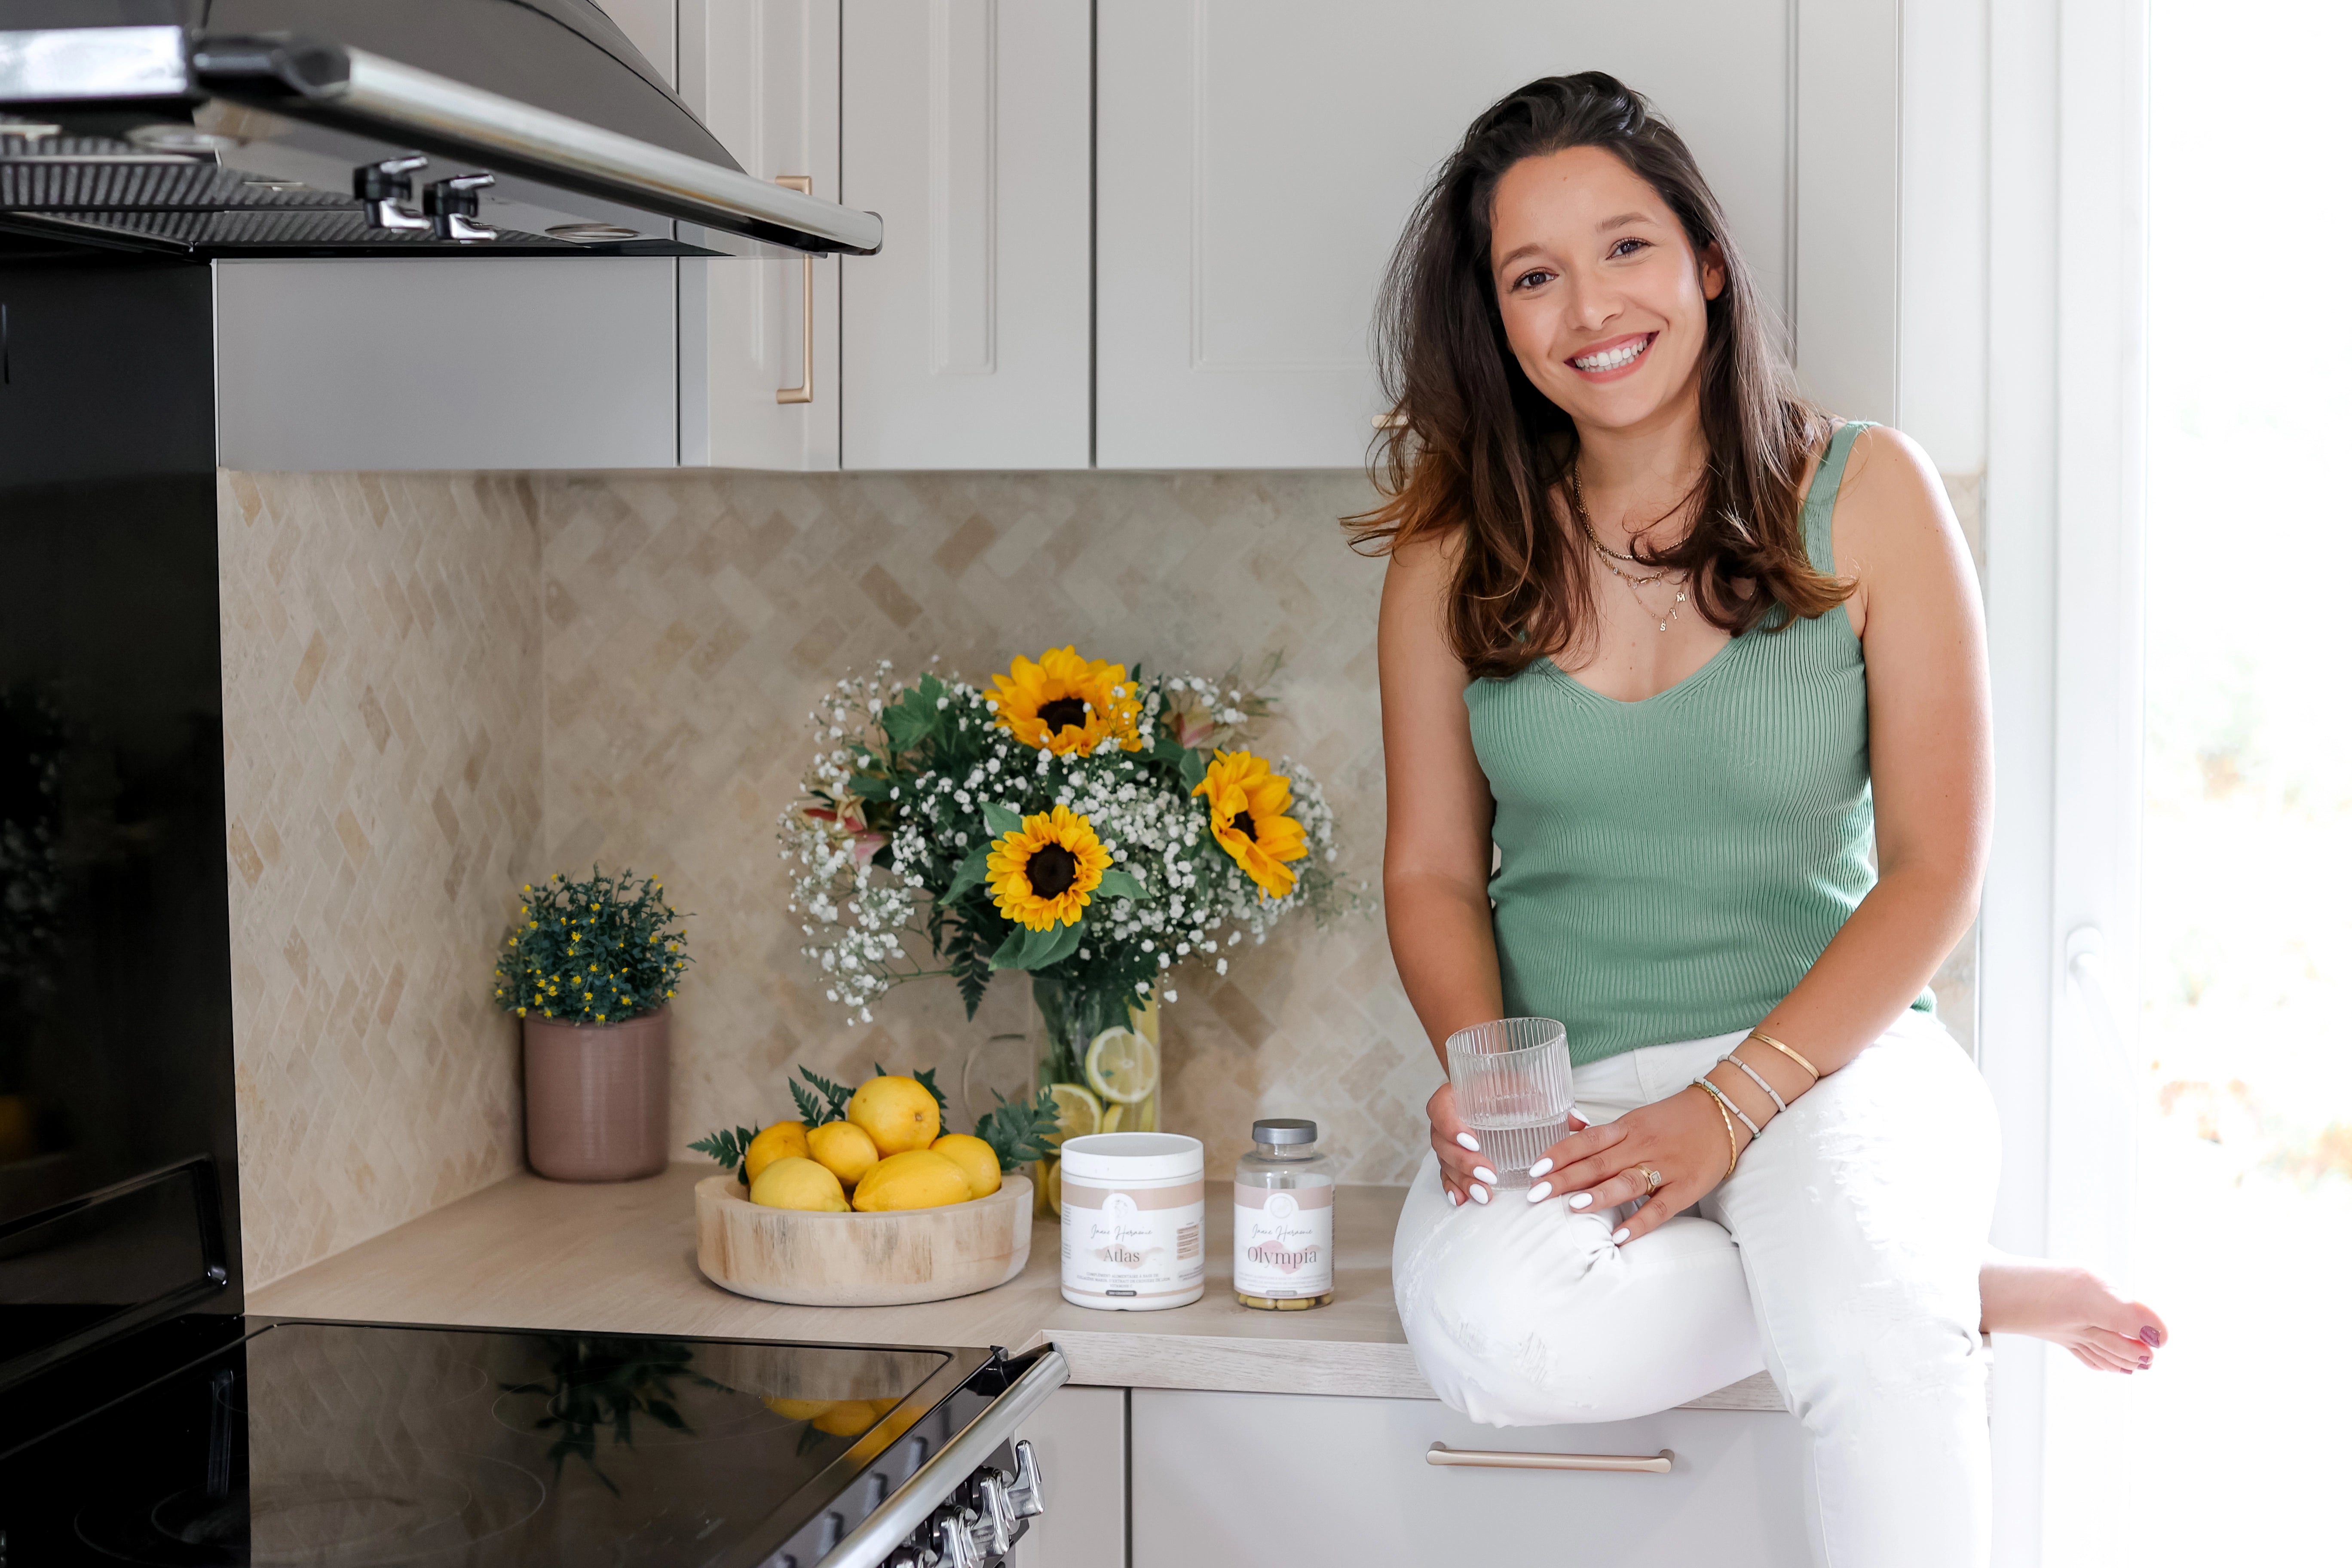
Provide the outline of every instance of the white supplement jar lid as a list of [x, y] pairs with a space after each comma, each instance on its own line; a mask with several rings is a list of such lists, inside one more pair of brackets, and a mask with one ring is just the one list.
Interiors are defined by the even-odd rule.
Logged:
[[1159, 1132], [1115, 1132], [1086, 1135], [1067, 1140], [1060, 1149], [1064, 1179], [1087, 1179], [1097, 1182], [1144, 1181], [1202, 1177], [1204, 1171], [1203, 1145], [1199, 1140], [1186, 1135]]

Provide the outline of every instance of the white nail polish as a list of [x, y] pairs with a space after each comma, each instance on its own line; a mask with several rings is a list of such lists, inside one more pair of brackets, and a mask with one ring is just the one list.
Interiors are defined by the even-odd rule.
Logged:
[[1460, 1194], [1447, 1188], [1446, 1194], [1450, 1206], [1458, 1207], [1460, 1201]]
[[1579, 1193], [1570, 1195], [1567, 1200], [1568, 1205], [1572, 1209], [1580, 1210], [1589, 1207], [1593, 1201], [1591, 1193]]
[[1627, 1241], [1630, 1236], [1630, 1228], [1621, 1227], [1612, 1235], [1612, 1244], [1622, 1245]]
[[1549, 1173], [1554, 1167], [1554, 1162], [1548, 1157], [1538, 1162], [1528, 1172], [1530, 1178], [1539, 1178]]
[[1482, 1165], [1475, 1167], [1473, 1173], [1475, 1178], [1491, 1185], [1498, 1185], [1498, 1179], [1495, 1173]]
[[1486, 1205], [1489, 1200], [1489, 1194], [1487, 1189], [1481, 1184], [1474, 1184], [1470, 1190], [1473, 1200], [1481, 1205]]
[[1479, 1142], [1469, 1133], [1465, 1131], [1456, 1133], [1456, 1141], [1459, 1145], [1469, 1152], [1481, 1152]]
[[1551, 1194], [1552, 1188], [1549, 1183], [1539, 1183], [1531, 1188], [1527, 1194], [1528, 1201], [1531, 1204], [1539, 1202]]

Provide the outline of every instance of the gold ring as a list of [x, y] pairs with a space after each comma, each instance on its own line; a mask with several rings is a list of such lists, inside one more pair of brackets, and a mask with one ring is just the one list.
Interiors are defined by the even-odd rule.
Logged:
[[1644, 1195], [1654, 1194], [1663, 1184], [1664, 1180], [1662, 1174], [1654, 1169], [1646, 1167], [1639, 1167], [1647, 1181]]

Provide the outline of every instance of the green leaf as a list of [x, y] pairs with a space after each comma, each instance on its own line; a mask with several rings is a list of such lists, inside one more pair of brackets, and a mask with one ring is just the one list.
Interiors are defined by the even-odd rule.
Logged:
[[1053, 1135], [1059, 1131], [1058, 1111], [1051, 1100], [1041, 1097], [1034, 1102], [1022, 1100], [1007, 1101], [1001, 1092], [992, 1090], [998, 1102], [996, 1110], [980, 1117], [974, 1132], [995, 1150], [1002, 1169], [1008, 1171], [1045, 1157], [1054, 1152]]
[[804, 1113], [803, 1118], [811, 1128], [831, 1121], [844, 1120], [847, 1104], [854, 1092], [851, 1088], [834, 1082], [803, 1067], [797, 1070], [822, 1100], [804, 1092], [798, 1083], [791, 1085], [795, 1102]]
[[1015, 927], [1011, 934], [995, 951], [989, 961], [989, 969], [993, 970], [1029, 968], [1024, 957], [1033, 934], [1026, 927]]
[[1024, 967], [1034, 972], [1045, 970], [1074, 952], [1079, 945], [1085, 931], [1084, 920], [1076, 923], [1058, 926], [1044, 933], [1034, 934], [1024, 959]]
[[983, 819], [992, 839], [1020, 830], [1023, 819], [1018, 813], [994, 801], [982, 801], [982, 805]]
[[939, 899], [941, 903], [953, 904], [974, 888], [982, 885], [985, 881], [991, 845], [983, 844], [970, 854], [960, 865], [947, 889]]
[[1126, 871], [1112, 868], [1102, 872], [1098, 890], [1103, 896], [1140, 901], [1146, 897], [1142, 886], [1135, 877]]
[[1173, 733], [1163, 730], [1157, 737], [1148, 755], [1154, 761], [1172, 765], [1181, 765], [1184, 757], [1190, 749], [1182, 745]]
[[809, 1129], [820, 1125], [826, 1120], [823, 1113], [824, 1108], [822, 1100], [799, 1083], [791, 1083], [789, 1087], [792, 1096], [804, 1123]]
[[936, 730], [942, 714], [936, 705], [936, 700], [924, 700], [919, 690], [911, 689], [902, 693], [880, 716], [881, 726], [894, 751], [904, 752], [913, 748]]
[[936, 1082], [937, 1068], [916, 1070], [909, 1075], [931, 1095], [937, 1104], [943, 1125], [948, 1109], [948, 1102]]
[[742, 1167], [749, 1147], [756, 1135], [751, 1128], [739, 1126], [730, 1131], [722, 1130], [688, 1144], [690, 1150], [702, 1153], [728, 1169], [740, 1183], [744, 1180]]
[[1197, 750], [1186, 749], [1180, 763], [1180, 776], [1185, 789], [1189, 792], [1200, 784], [1207, 770], [1207, 763]]
[[850, 777], [847, 786], [851, 794], [867, 800], [880, 800], [888, 798], [895, 786], [888, 779], [861, 775]]

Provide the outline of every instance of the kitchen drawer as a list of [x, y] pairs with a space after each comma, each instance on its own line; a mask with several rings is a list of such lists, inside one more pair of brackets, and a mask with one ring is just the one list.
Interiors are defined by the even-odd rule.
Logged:
[[[1479, 1426], [1433, 1401], [1142, 1390], [1131, 1393], [1132, 1568], [1285, 1568], [1417, 1563], [1705, 1563], [1710, 1568], [1804, 1568], [1808, 1555], [1798, 1425], [1787, 1413], [1676, 1409], [1638, 1420], [1593, 1426], [1504, 1429]], [[1424, 1458], [1433, 1441], [1455, 1448], [1647, 1456], [1671, 1450], [1674, 1468], [1666, 1475], [1431, 1467]]]

